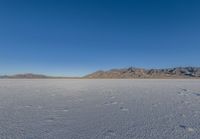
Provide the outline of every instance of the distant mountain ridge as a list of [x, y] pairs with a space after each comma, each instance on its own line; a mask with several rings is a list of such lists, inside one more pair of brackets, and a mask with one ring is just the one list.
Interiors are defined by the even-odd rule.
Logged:
[[87, 75], [82, 77], [62, 77], [49, 76], [41, 74], [26, 73], [26, 74], [6, 75], [4, 75], [0, 76], [0, 79], [57, 79], [55, 78], [64, 79], [139, 79], [148, 78], [146, 79], [157, 78], [161, 79], [164, 78], [200, 78], [200, 67], [178, 67], [174, 68], [156, 69], [148, 69], [140, 68], [131, 67], [127, 68], [119, 69], [114, 69], [106, 71], [98, 71]]
[[139, 68], [129, 67], [131, 68], [118, 69], [114, 69], [107, 71], [98, 71], [91, 74], [85, 76], [84, 78], [109, 78], [113, 79], [117, 78], [121, 79], [142, 78], [200, 78], [200, 67], [178, 67], [174, 68], [158, 69], [149, 69]]
[[81, 77], [71, 77], [57, 76], [51, 76], [40, 74], [26, 73], [25, 74], [21, 74], [9, 75], [0, 75], [0, 79], [76, 79]]
[[48, 76], [40, 74], [26, 73], [27, 74], [22, 74], [8, 75], [4, 75], [0, 76], [0, 78], [12, 78], [16, 79], [21, 78], [32, 78], [30, 79], [35, 78], [50, 78], [50, 76]]

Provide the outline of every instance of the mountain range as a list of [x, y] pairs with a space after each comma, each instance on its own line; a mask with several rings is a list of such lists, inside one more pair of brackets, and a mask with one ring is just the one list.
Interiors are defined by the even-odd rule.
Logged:
[[136, 78], [200, 78], [200, 67], [178, 67], [174, 68], [158, 69], [148, 69], [140, 68], [128, 67], [130, 68], [118, 69], [114, 69], [107, 71], [98, 71], [91, 74], [85, 76], [85, 78], [115, 78], [124, 79], [129, 78], [127, 79]]
[[160, 79], [165, 78], [200, 78], [200, 67], [178, 67], [174, 68], [156, 69], [148, 69], [140, 68], [131, 67], [127, 68], [119, 69], [114, 69], [106, 71], [98, 71], [87, 75], [82, 77], [61, 77], [49, 76], [40, 74], [36, 74], [30, 73], [24, 74], [8, 75], [4, 75], [0, 76], [1, 80], [2, 78], [15, 79], [40, 79], [59, 78], [64, 78], [69, 79], [67, 78], [78, 79], [82, 78], [85, 79], [137, 79], [148, 78], [146, 79], [156, 78]]
[[4, 75], [0, 76], [0, 78], [12, 78], [10, 79], [14, 78], [12, 79], [25, 78], [32, 78], [30, 79], [35, 78], [50, 78], [50, 76], [48, 76], [40, 74], [26, 73], [27, 74], [22, 74], [8, 75]]

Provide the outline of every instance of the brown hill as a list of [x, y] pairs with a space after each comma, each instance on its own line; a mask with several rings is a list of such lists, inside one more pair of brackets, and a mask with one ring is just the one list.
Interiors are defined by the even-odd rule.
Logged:
[[85, 76], [84, 78], [123, 78], [121, 79], [126, 78], [200, 78], [200, 68], [198, 67], [179, 67], [175, 68], [159, 69], [149, 69], [137, 68], [129, 67], [131, 68], [119, 69], [114, 69], [107, 71], [98, 71], [91, 74]]

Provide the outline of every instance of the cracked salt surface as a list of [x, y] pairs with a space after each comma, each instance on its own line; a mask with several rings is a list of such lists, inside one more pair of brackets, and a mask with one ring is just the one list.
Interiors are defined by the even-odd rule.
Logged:
[[198, 139], [200, 136], [200, 89], [200, 80], [127, 80], [65, 80], [61, 79], [55, 80], [25, 80], [0, 80], [0, 138], [17, 139], [27, 138], [48, 139], [108, 139], [161, 139], [165, 138], [182, 139]]

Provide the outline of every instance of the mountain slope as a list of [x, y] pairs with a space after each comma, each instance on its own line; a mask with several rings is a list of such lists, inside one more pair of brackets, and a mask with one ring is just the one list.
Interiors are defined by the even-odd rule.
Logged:
[[179, 67], [175, 68], [159, 69], [149, 69], [137, 68], [129, 67], [131, 68], [119, 69], [115, 69], [107, 71], [98, 71], [91, 74], [85, 76], [84, 78], [200, 78], [200, 68], [198, 67]]

